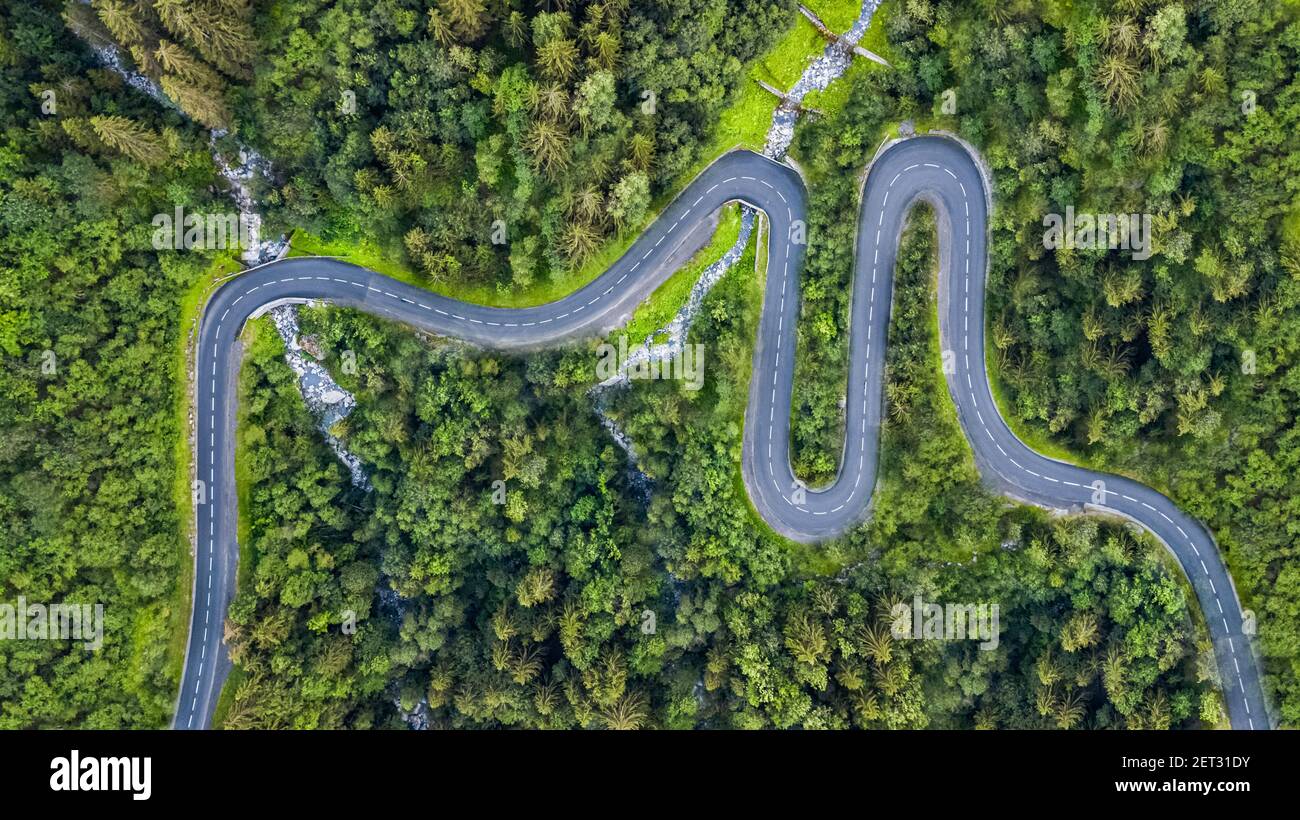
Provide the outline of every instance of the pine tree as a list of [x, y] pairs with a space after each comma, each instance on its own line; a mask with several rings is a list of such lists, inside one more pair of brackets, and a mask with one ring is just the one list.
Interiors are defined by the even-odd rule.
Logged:
[[513, 48], [518, 49], [523, 47], [528, 41], [528, 34], [527, 19], [520, 11], [512, 11], [506, 21], [504, 32], [507, 43]]
[[528, 572], [516, 587], [516, 595], [521, 606], [528, 608], [550, 600], [554, 596], [555, 586], [555, 574], [549, 567], [536, 567]]
[[155, 9], [166, 30], [192, 44], [204, 58], [226, 74], [237, 77], [248, 77], [248, 62], [255, 46], [246, 8], [236, 16], [228, 13], [219, 5], [215, 8], [206, 4], [181, 0], [156, 0]]
[[144, 45], [136, 44], [129, 47], [129, 52], [138, 70], [147, 76], [157, 78], [162, 74], [162, 69], [151, 51]]
[[860, 651], [871, 658], [878, 665], [888, 664], [892, 658], [892, 637], [889, 630], [869, 625], [860, 625], [855, 632]]
[[428, 20], [427, 27], [434, 40], [444, 47], [449, 47], [455, 43], [456, 39], [451, 27], [441, 12], [437, 9], [429, 9], [428, 14]]
[[1097, 642], [1099, 635], [1099, 628], [1096, 616], [1091, 612], [1086, 610], [1074, 614], [1061, 629], [1061, 639], [1062, 647], [1068, 652], [1076, 652], [1080, 649], [1090, 647]]
[[576, 70], [579, 53], [577, 47], [572, 40], [562, 37], [556, 37], [539, 46], [537, 54], [537, 61], [543, 73], [549, 77], [566, 83]]
[[1056, 725], [1061, 729], [1066, 730], [1074, 728], [1085, 715], [1084, 700], [1082, 693], [1076, 692], [1071, 694], [1057, 704], [1055, 711]]
[[643, 172], [648, 170], [653, 160], [654, 142], [651, 136], [638, 132], [631, 137], [628, 147], [629, 163], [635, 169]]
[[539, 675], [543, 669], [542, 658], [544, 651], [543, 647], [534, 646], [530, 648], [522, 647], [513, 655], [509, 662], [510, 675], [515, 684], [526, 685]]
[[569, 95], [561, 85], [549, 85], [544, 87], [539, 87], [535, 95], [536, 109], [553, 122], [563, 122], [567, 120], [572, 108]]
[[167, 157], [165, 143], [158, 135], [141, 125], [125, 117], [119, 116], [94, 116], [89, 121], [96, 135], [105, 145], [122, 154], [150, 166], [160, 165]]
[[575, 268], [581, 266], [595, 251], [599, 245], [600, 237], [589, 225], [579, 222], [570, 224], [564, 232], [563, 247], [571, 263]]
[[219, 90], [223, 85], [219, 75], [180, 45], [165, 39], [161, 39], [153, 55], [162, 68], [186, 81], [197, 85]]
[[1111, 54], [1102, 60], [1097, 70], [1098, 81], [1107, 100], [1117, 110], [1126, 110], [1137, 100], [1140, 80], [1139, 72], [1126, 58], [1117, 54]]
[[615, 730], [633, 730], [641, 728], [648, 716], [645, 699], [640, 693], [631, 693], [619, 699], [615, 705], [601, 714], [608, 729]]
[[603, 216], [604, 210], [604, 197], [598, 189], [588, 187], [584, 189], [577, 194], [573, 202], [573, 211], [578, 218], [589, 224], [597, 223]]
[[548, 174], [553, 175], [564, 170], [569, 165], [569, 136], [562, 126], [543, 120], [534, 122], [527, 140], [527, 146], [534, 159], [537, 166]]
[[440, 0], [439, 4], [445, 12], [451, 25], [458, 35], [466, 41], [475, 41], [483, 35], [491, 21], [491, 17], [487, 10], [484, 0]]
[[76, 146], [87, 152], [99, 152], [105, 150], [106, 148], [86, 119], [77, 117], [67, 117], [58, 120], [63, 130]]
[[163, 77], [160, 82], [164, 92], [170, 98], [184, 111], [197, 121], [210, 128], [226, 128], [230, 120], [230, 114], [222, 98], [213, 90], [190, 84], [177, 77], [168, 75]]
[[593, 54], [591, 60], [595, 67], [605, 70], [612, 70], [617, 65], [621, 49], [620, 39], [617, 33], [609, 31], [601, 31], [595, 35], [592, 48]]
[[810, 665], [818, 665], [828, 653], [828, 645], [825, 633], [821, 624], [804, 612], [796, 612], [787, 623], [785, 630], [785, 644], [798, 662]]
[[100, 20], [119, 44], [126, 47], [142, 42], [146, 35], [146, 28], [129, 5], [121, 0], [96, 0], [94, 7]]
[[230, 76], [241, 78], [250, 78], [249, 59], [255, 48], [251, 27], [243, 21], [222, 21], [201, 29], [199, 36], [191, 38], [191, 42], [206, 59]]

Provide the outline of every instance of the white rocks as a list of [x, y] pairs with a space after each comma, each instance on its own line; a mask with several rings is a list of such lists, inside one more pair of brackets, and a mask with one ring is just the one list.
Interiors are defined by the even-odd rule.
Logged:
[[[213, 160], [218, 172], [229, 184], [232, 198], [241, 215], [250, 226], [248, 246], [242, 249], [241, 258], [245, 265], [252, 266], [276, 259], [287, 250], [288, 242], [284, 235], [274, 241], [262, 241], [261, 236], [261, 217], [257, 210], [250, 183], [256, 177], [271, 179], [271, 167], [269, 162], [255, 151], [240, 147], [236, 163], [227, 162], [216, 143], [228, 133], [219, 129], [210, 132], [210, 143]], [[119, 74], [128, 85], [146, 94], [165, 106], [177, 110], [181, 110], [153, 80], [133, 69], [120, 52], [112, 43], [87, 42], [102, 64]]]
[[127, 65], [120, 52], [115, 46], [105, 43], [87, 43], [100, 62], [120, 75], [128, 85], [146, 94], [162, 104], [166, 107], [179, 110], [177, 106], [165, 95], [159, 85], [146, 76], [135, 71]]
[[273, 322], [286, 347], [285, 360], [298, 377], [300, 390], [308, 409], [318, 420], [327, 443], [349, 471], [353, 485], [367, 491], [372, 489], [360, 459], [348, 451], [330, 431], [336, 423], [349, 415], [356, 406], [355, 398], [336, 383], [328, 370], [308, 355], [300, 343], [296, 305], [282, 305], [269, 311]]
[[[746, 207], [742, 213], [740, 232], [736, 241], [723, 257], [705, 269], [692, 288], [686, 304], [677, 312], [669, 323], [646, 337], [641, 346], [630, 351], [618, 374], [600, 383], [599, 388], [629, 383], [629, 372], [639, 365], [652, 361], [670, 361], [681, 354], [691, 325], [709, 291], [742, 255], [751, 235], [755, 219], [755, 211]], [[669, 340], [655, 344], [654, 339], [666, 334]]]
[[[799, 79], [787, 93], [788, 104], [798, 105], [809, 92], [826, 89], [832, 81], [841, 76], [851, 63], [853, 56], [842, 47], [828, 44], [820, 57], [816, 58], [804, 71]], [[764, 150], [764, 155], [778, 160], [784, 156], [792, 140], [797, 114], [790, 105], [780, 105], [775, 112]], [[857, 19], [842, 39], [846, 45], [856, 45], [866, 31], [880, 0], [863, 0], [861, 11]]]
[[[668, 362], [681, 354], [691, 326], [706, 295], [742, 255], [752, 232], [756, 211], [746, 206], [742, 212], [741, 231], [736, 243], [716, 262], [704, 271], [693, 287], [687, 302], [667, 325], [646, 337], [642, 345], [628, 355], [618, 373], [594, 387], [597, 415], [616, 442], [628, 455], [634, 483], [648, 483], [648, 479], [638, 470], [636, 456], [630, 439], [606, 413], [600, 391], [612, 387], [622, 387], [630, 384], [628, 370], [652, 362]], [[798, 104], [811, 91], [824, 89], [847, 69], [853, 57], [843, 48], [828, 44], [823, 53], [808, 66], [787, 96], [790, 103]], [[776, 161], [783, 158], [792, 140], [797, 114], [791, 105], [781, 104], [774, 111], [763, 154]], [[866, 31], [879, 0], [863, 0], [860, 15], [843, 39], [851, 45], [856, 44]], [[667, 334], [667, 341], [655, 344], [653, 340]]]
[[238, 149], [237, 162], [229, 163], [218, 147], [218, 141], [228, 134], [223, 130], [213, 130], [210, 134], [210, 143], [213, 159], [219, 173], [229, 184], [232, 197], [242, 217], [246, 217], [250, 226], [248, 244], [242, 251], [241, 258], [245, 265], [252, 266], [276, 259], [287, 250], [288, 241], [285, 235], [274, 241], [261, 239], [261, 217], [251, 188], [254, 178], [271, 179], [272, 173], [270, 162], [256, 152], [242, 146]]
[[410, 712], [405, 710], [399, 697], [395, 697], [392, 701], [400, 717], [412, 730], [421, 731], [428, 730], [430, 726], [428, 700], [423, 698]]

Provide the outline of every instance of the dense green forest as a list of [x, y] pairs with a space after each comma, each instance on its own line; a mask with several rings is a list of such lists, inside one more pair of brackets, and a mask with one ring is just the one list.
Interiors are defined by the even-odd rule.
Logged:
[[[459, 267], [451, 252], [509, 282], [504, 258], [493, 260], [461, 235], [485, 198], [513, 224], [512, 248], [529, 248], [539, 272], [553, 259], [570, 265], [562, 234], [588, 248], [618, 227], [638, 222], [662, 181], [691, 161], [709, 118], [734, 88], [742, 62], [761, 52], [790, 20], [787, 6], [756, 7], [743, 25], [724, 24], [721, 5], [679, 17], [678, 6], [541, 11], [493, 4], [493, 25], [477, 32], [467, 29], [483, 4], [358, 3], [326, 15], [328, 4], [97, 0], [88, 6], [46, 0], [0, 8], [0, 101], [5, 116], [0, 163], [0, 430], [0, 600], [101, 602], [107, 613], [105, 648], [94, 655], [56, 643], [0, 644], [0, 726], [161, 726], [170, 718], [190, 594], [184, 506], [177, 498], [178, 444], [186, 439], [180, 351], [191, 297], [213, 259], [153, 250], [151, 218], [175, 208], [229, 203], [216, 178], [204, 127], [230, 129], [299, 175], [260, 193], [279, 223], [348, 236], [360, 230], [411, 247], [424, 230], [432, 237], [416, 261]], [[86, 44], [118, 44], [129, 66], [156, 81], [176, 106], [159, 105], [97, 60]], [[298, 148], [317, 107], [331, 115], [347, 106], [343, 86], [360, 94], [356, 115], [343, 116], [306, 151]], [[327, 87], [303, 107], [310, 83], [285, 80], [307, 53], [314, 55]], [[288, 17], [333, 42], [317, 47], [274, 23]], [[298, 51], [255, 39], [268, 33], [300, 44]], [[529, 277], [523, 256], [513, 261], [521, 282]]]
[[615, 232], [641, 228], [653, 196], [695, 163], [701, 141], [740, 79], [741, 69], [793, 22], [790, 0], [679, 0], [531, 3], [514, 0], [277, 0], [254, 11], [249, 0], [209, 0], [197, 3], [93, 0], [103, 29], [188, 112], [207, 125], [225, 127], [265, 152], [285, 176], [262, 197], [277, 220], [332, 238], [367, 237], [398, 257], [405, 256], [433, 282], [452, 287], [470, 282], [524, 290], [537, 279], [581, 265]]
[[188, 560], [174, 494], [176, 442], [187, 435], [174, 408], [181, 388], [175, 368], [181, 298], [210, 262], [202, 256], [153, 251], [151, 217], [178, 204], [199, 206], [211, 200], [214, 171], [204, 132], [125, 85], [114, 72], [101, 68], [59, 20], [60, 4], [33, 2], [0, 6], [0, 355], [0, 601], [103, 603], [105, 610], [104, 646], [95, 653], [61, 641], [0, 641], [0, 727], [157, 727], [170, 719], [178, 673], [175, 628], [188, 617]]
[[[1049, 519], [1034, 510], [1008, 506], [983, 492], [936, 370], [933, 227], [922, 214], [905, 242], [889, 359], [891, 394], [912, 397], [890, 420], [880, 510], [873, 523], [827, 553], [796, 551], [755, 523], [738, 480], [741, 420], [761, 290], [754, 279], [753, 247], [708, 299], [692, 339], [708, 345], [707, 384], [697, 394], [672, 381], [639, 383], [615, 397], [612, 408], [639, 446], [654, 488], [647, 506], [628, 482], [627, 463], [589, 409], [593, 351], [583, 348], [520, 359], [489, 356], [343, 309], [306, 310], [302, 328], [325, 348], [325, 360], [359, 399], [358, 409], [335, 429], [372, 469], [373, 495], [360, 493], [311, 429], [277, 335], [259, 330], [243, 375], [242, 443], [253, 479], [249, 519], [257, 568], [232, 609], [232, 653], [245, 670], [226, 718], [226, 727], [402, 726], [402, 715], [417, 711], [433, 726], [602, 727], [1167, 727], [1219, 722], [1218, 696], [1205, 682], [1209, 646], [1197, 646], [1185, 591], [1152, 545], [1120, 527], [1085, 518]], [[909, 640], [891, 635], [893, 606], [925, 600], [999, 603], [1001, 627], [998, 651], [980, 651], [972, 641]], [[353, 351], [358, 372], [342, 373], [341, 352]], [[360, 619], [355, 636], [343, 631], [351, 612]]]
[[[974, 142], [992, 167], [994, 201], [989, 288], [989, 364], [1003, 391], [1004, 412], [1026, 438], [1065, 456], [1152, 482], [1210, 527], [1226, 554], [1245, 605], [1256, 613], [1269, 686], [1285, 721], [1300, 719], [1300, 584], [1294, 547], [1296, 482], [1296, 320], [1300, 296], [1298, 179], [1300, 31], [1296, 4], [1272, 2], [1056, 2], [966, 3], [914, 0], [893, 8], [884, 20], [896, 70], [853, 76], [849, 101], [836, 118], [803, 127], [795, 148], [808, 165], [814, 188], [794, 417], [796, 465], [813, 482], [833, 476], [842, 433], [837, 402], [843, 388], [851, 227], [857, 194], [852, 175], [864, 166], [889, 126], [910, 117], [921, 127], [947, 128]], [[1069, 206], [1094, 213], [1152, 213], [1154, 254], [1144, 262], [1111, 251], [1045, 251], [1043, 217]]]
[[[328, 365], [360, 403], [335, 432], [364, 460], [375, 490], [356, 490], [306, 414], [276, 334], [258, 326], [241, 378], [241, 474], [248, 482], [246, 565], [227, 631], [238, 669], [225, 713], [226, 727], [386, 727], [415, 713], [434, 726], [643, 727], [1188, 727], [1221, 723], [1208, 646], [1177, 570], [1150, 540], [1114, 523], [1012, 506], [982, 490], [937, 368], [932, 215], [916, 212], [900, 255], [888, 363], [884, 458], [871, 521], [842, 539], [813, 548], [790, 544], [767, 530], [748, 504], [737, 465], [762, 281], [751, 248], [708, 298], [691, 336], [708, 350], [705, 389], [647, 381], [611, 396], [609, 410], [631, 437], [653, 490], [644, 502], [624, 456], [592, 413], [593, 351], [583, 346], [520, 358], [488, 355], [342, 309], [304, 310], [304, 330], [322, 339]], [[89, 6], [41, 0], [0, 9], [0, 598], [105, 603], [105, 647], [97, 653], [47, 642], [0, 642], [0, 727], [165, 726], [173, 706], [189, 589], [184, 506], [176, 503], [186, 309], [214, 259], [151, 248], [153, 214], [229, 201], [214, 172], [207, 129], [221, 129], [270, 158], [279, 175], [256, 192], [273, 224], [335, 239], [372, 241], [443, 289], [466, 283], [515, 294], [571, 271], [638, 226], [692, 167], [745, 71], [795, 20], [790, 1], [684, 0], [524, 3], [514, 0], [93, 0]], [[1298, 19], [1295, 3], [1128, 0], [978, 2], [891, 0], [880, 14], [894, 68], [849, 71], [842, 104], [799, 126], [793, 150], [810, 182], [809, 249], [799, 333], [793, 456], [801, 476], [820, 482], [835, 473], [859, 174], [882, 139], [903, 119], [958, 132], [983, 151], [994, 177], [988, 352], [1010, 422], [1037, 445], [1154, 483], [1208, 524], [1224, 549], [1246, 605], [1257, 612], [1268, 687], [1287, 723], [1300, 719], [1300, 580], [1294, 556], [1295, 328], [1300, 222], [1296, 205]], [[1042, 217], [1066, 209], [1155, 215], [1153, 257], [1043, 249]], [[999, 647], [892, 636], [894, 607], [925, 601], [999, 604]], [[83, 36], [112, 41], [177, 104], [160, 105], [102, 66], [59, 17], [65, 10]], [[337, 367], [345, 349], [362, 364], [353, 374]]]

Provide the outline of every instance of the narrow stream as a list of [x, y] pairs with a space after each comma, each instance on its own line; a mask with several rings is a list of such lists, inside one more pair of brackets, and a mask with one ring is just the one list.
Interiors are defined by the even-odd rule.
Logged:
[[332, 426], [348, 416], [357, 405], [354, 396], [337, 384], [330, 372], [320, 364], [301, 339], [296, 305], [288, 304], [273, 308], [270, 313], [275, 326], [286, 347], [286, 361], [298, 377], [299, 390], [309, 411], [317, 419], [319, 427], [327, 443], [347, 468], [353, 485], [369, 492], [372, 487], [365, 473], [361, 459], [346, 450], [342, 442], [331, 433]]
[[[705, 297], [742, 255], [752, 235], [757, 211], [744, 207], [738, 239], [719, 260], [707, 267], [693, 286], [687, 301], [667, 324], [650, 335], [624, 361], [618, 374], [593, 388], [594, 409], [601, 422], [628, 457], [631, 485], [646, 503], [653, 483], [638, 467], [634, 444], [606, 411], [605, 391], [630, 386], [629, 369], [652, 362], [668, 362], [680, 355]], [[271, 310], [273, 321], [286, 346], [286, 361], [298, 376], [300, 393], [332, 450], [349, 471], [353, 485], [368, 491], [372, 488], [360, 461], [329, 430], [356, 407], [355, 397], [340, 387], [330, 374], [301, 344], [296, 305], [286, 305]], [[264, 241], [261, 237], [261, 216], [253, 189], [257, 179], [272, 185], [275, 176], [270, 162], [256, 152], [236, 142], [233, 159], [221, 147], [232, 142], [225, 130], [210, 130], [209, 145], [217, 173], [226, 180], [234, 205], [252, 227], [249, 244], [242, 249], [241, 260], [249, 267], [277, 259], [289, 250], [286, 236]], [[798, 114], [796, 107], [810, 91], [824, 89], [847, 69], [853, 57], [841, 47], [828, 44], [820, 57], [811, 62], [774, 112], [763, 153], [774, 160], [782, 160], [791, 143]], [[170, 109], [181, 110], [150, 78], [136, 71], [115, 45], [79, 27], [74, 27], [103, 65], [118, 73], [126, 83]], [[428, 703], [422, 699], [411, 712], [404, 709], [399, 695], [392, 701], [403, 721], [414, 729], [428, 727]], [[855, 44], [867, 29], [879, 0], [864, 0], [859, 16], [844, 39]], [[399, 620], [405, 610], [404, 601], [390, 588], [380, 588], [381, 609]]]
[[[628, 373], [651, 362], [668, 363], [681, 354], [693, 323], [706, 296], [741, 256], [750, 239], [757, 211], [744, 205], [740, 233], [735, 243], [721, 258], [707, 268], [693, 286], [688, 300], [667, 324], [647, 336], [640, 345], [629, 353], [618, 374], [593, 387], [594, 409], [603, 425], [626, 454], [629, 462], [629, 481], [644, 500], [648, 500], [652, 480], [639, 469], [634, 443], [606, 411], [607, 399], [604, 394], [609, 389], [625, 389], [632, 383]], [[776, 106], [762, 154], [776, 161], [783, 160], [792, 141], [798, 114], [797, 106], [811, 92], [825, 89], [845, 72], [855, 57], [843, 47], [828, 43], [822, 54], [810, 63], [787, 94], [786, 101]], [[863, 0], [860, 14], [843, 38], [848, 45], [856, 45], [867, 30], [880, 0]], [[667, 341], [655, 342], [665, 336]]]
[[[251, 227], [249, 244], [242, 251], [241, 257], [246, 267], [277, 259], [288, 247], [287, 237], [282, 236], [275, 240], [261, 241], [261, 217], [252, 189], [253, 180], [260, 177], [269, 183], [273, 180], [270, 162], [256, 152], [240, 144], [235, 151], [235, 160], [228, 159], [219, 146], [229, 134], [223, 130], [210, 130], [210, 149], [214, 164], [220, 176], [227, 181], [232, 199], [241, 216], [246, 218]], [[118, 74], [131, 87], [147, 95], [165, 107], [176, 111], [189, 118], [163, 91], [159, 85], [147, 76], [137, 71], [116, 45], [80, 25], [72, 25], [73, 31], [84, 40], [101, 64]]]

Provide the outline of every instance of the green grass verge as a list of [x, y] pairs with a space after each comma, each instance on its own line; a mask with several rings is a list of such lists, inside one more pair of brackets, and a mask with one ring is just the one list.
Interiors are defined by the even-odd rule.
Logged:
[[873, 14], [871, 23], [860, 42], [862, 47], [882, 57], [891, 63], [895, 61], [896, 56], [886, 34], [886, 23], [892, 16], [902, 0], [883, 0]]
[[211, 727], [215, 729], [222, 729], [227, 715], [234, 702], [234, 694], [239, 688], [247, 675], [240, 666], [232, 666], [220, 693], [215, 707]]
[[295, 230], [290, 239], [291, 245], [288, 256], [292, 257], [309, 256], [327, 256], [338, 257], [404, 282], [423, 287], [427, 285], [427, 278], [423, 276], [400, 261], [394, 261], [390, 255], [369, 239], [349, 239], [328, 241], [304, 231]]
[[669, 323], [677, 312], [686, 302], [692, 289], [704, 270], [722, 258], [738, 239], [741, 225], [741, 210], [739, 205], [732, 203], [723, 208], [712, 240], [638, 306], [626, 328], [611, 335], [611, 339], [616, 341], [620, 336], [627, 336], [629, 346], [639, 344], [650, 334]]
[[[874, 62], [861, 58], [855, 58], [843, 76], [822, 90], [810, 92], [804, 99], [805, 105], [820, 111], [826, 116], [832, 116], [848, 102], [851, 88], [857, 76], [866, 72], [890, 70]], [[884, 0], [873, 14], [872, 20], [859, 45], [893, 63], [894, 55], [885, 34], [885, 22], [900, 0]], [[847, 31], [856, 19], [859, 9], [857, 3], [836, 1], [836, 3], [822, 4], [804, 3], [825, 21], [829, 27], [840, 32]], [[822, 9], [820, 5], [827, 5], [828, 9]]]
[[165, 665], [179, 687], [188, 643], [194, 558], [191, 549], [194, 520], [191, 481], [192, 454], [189, 421], [191, 409], [191, 334], [196, 334], [206, 300], [221, 278], [243, 268], [233, 254], [219, 257], [213, 261], [208, 270], [187, 289], [180, 303], [178, 341], [173, 360], [174, 383], [177, 387], [173, 402], [173, 410], [177, 434], [174, 445], [175, 474], [173, 479], [172, 496], [180, 526], [177, 535], [178, 570], [174, 591], [165, 611], [169, 623]]
[[[350, 238], [327, 240], [304, 231], [294, 231], [289, 256], [332, 256], [368, 268], [402, 281], [460, 301], [499, 307], [527, 307], [554, 301], [591, 282], [620, 258], [678, 192], [712, 162], [735, 147], [761, 151], [778, 100], [756, 84], [760, 79], [784, 90], [789, 88], [812, 60], [823, 52], [826, 42], [802, 15], [797, 14], [792, 27], [766, 54], [752, 62], [734, 100], [721, 113], [709, 141], [700, 151], [700, 159], [657, 199], [643, 223], [606, 242], [599, 252], [577, 269], [539, 281], [525, 289], [503, 289], [491, 284], [433, 282], [370, 240]], [[825, 0], [811, 7], [836, 30], [846, 30], [859, 13], [859, 0]]]

